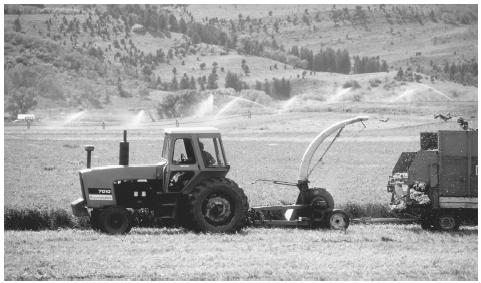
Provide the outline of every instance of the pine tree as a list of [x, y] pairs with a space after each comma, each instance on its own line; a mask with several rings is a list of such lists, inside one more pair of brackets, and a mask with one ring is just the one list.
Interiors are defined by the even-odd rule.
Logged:
[[189, 87], [189, 89], [196, 89], [196, 82], [193, 76], [192, 76], [190, 80]]
[[382, 60], [382, 64], [381, 69], [382, 72], [388, 72], [388, 65], [386, 61], [387, 60]]
[[170, 85], [170, 90], [174, 91], [178, 90], [178, 82], [176, 78], [177, 77], [173, 77], [173, 78]]
[[216, 69], [212, 69], [212, 71], [209, 76], [207, 80], [207, 89], [216, 89], [218, 88], [217, 79]]
[[20, 17], [17, 17], [15, 21], [14, 20], [14, 25], [13, 30], [16, 32], [20, 32], [22, 31], [22, 27], [20, 21]]
[[176, 18], [172, 13], [169, 18], [170, 31], [175, 32], [177, 32], [179, 29], [178, 23]]
[[242, 89], [242, 82], [238, 76], [236, 74], [229, 71], [228, 71], [225, 78], [225, 88], [232, 88], [237, 91], [243, 90]]
[[186, 73], [185, 72], [180, 82], [180, 89], [189, 89], [190, 85], [189, 82], [189, 78], [188, 78]]
[[403, 79], [404, 75], [404, 73], [402, 67], [400, 67], [396, 76], [396, 79], [401, 80]]
[[182, 17], [181, 20], [179, 22], [179, 32], [185, 34], [187, 33], [187, 25], [184, 19]]

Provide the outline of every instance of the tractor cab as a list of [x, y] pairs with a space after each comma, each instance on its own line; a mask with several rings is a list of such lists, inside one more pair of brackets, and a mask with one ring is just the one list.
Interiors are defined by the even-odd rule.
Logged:
[[196, 183], [196, 179], [203, 179], [207, 177], [225, 177], [230, 168], [227, 162], [223, 145], [220, 133], [218, 129], [211, 127], [202, 127], [186, 128], [169, 128], [165, 129], [165, 135], [162, 153], [162, 158], [168, 161], [165, 170], [164, 186], [168, 192], [178, 192], [183, 191], [189, 188], [191, 184]]

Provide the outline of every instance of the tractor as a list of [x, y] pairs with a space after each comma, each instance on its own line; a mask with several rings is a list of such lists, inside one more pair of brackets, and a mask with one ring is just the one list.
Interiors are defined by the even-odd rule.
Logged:
[[90, 168], [91, 156], [94, 147], [90, 145], [85, 147], [87, 154], [87, 168], [79, 171], [82, 197], [71, 203], [73, 214], [78, 217], [89, 216], [92, 227], [110, 234], [121, 234], [129, 232], [132, 226], [133, 212], [142, 209], [152, 210], [155, 217], [172, 222], [194, 231], [201, 232], [230, 233], [238, 231], [247, 225], [256, 226], [288, 226], [313, 228], [326, 227], [333, 229], [348, 229], [349, 217], [342, 211], [334, 208], [334, 201], [328, 190], [321, 188], [309, 188], [310, 163], [316, 150], [326, 138], [337, 131], [336, 135], [327, 148], [326, 152], [345, 126], [369, 119], [366, 117], [355, 117], [332, 125], [319, 134], [308, 146], [301, 161], [297, 183], [269, 180], [276, 184], [296, 186], [300, 192], [295, 204], [249, 208], [247, 197], [242, 189], [233, 181], [225, 177], [231, 168], [227, 160], [219, 130], [213, 127], [181, 128], [166, 128], [164, 142], [160, 160], [157, 164], [129, 165], [129, 144], [124, 130], [124, 140], [120, 142], [119, 165]]
[[228, 233], [237, 231], [245, 226], [248, 207], [247, 197], [235, 182], [225, 177], [230, 169], [228, 164], [219, 130], [211, 127], [201, 127], [197, 128], [166, 128], [161, 160], [156, 164], [136, 165], [128, 165], [129, 145], [124, 130], [124, 139], [120, 144], [119, 165], [90, 168], [90, 156], [94, 146], [86, 146], [87, 156], [87, 169], [79, 171], [82, 197], [71, 204], [74, 216], [90, 216], [87, 208], [91, 208], [90, 221], [93, 228], [111, 234], [128, 233], [132, 226], [132, 210], [148, 208], [154, 212], [155, 217], [172, 221], [194, 231]]

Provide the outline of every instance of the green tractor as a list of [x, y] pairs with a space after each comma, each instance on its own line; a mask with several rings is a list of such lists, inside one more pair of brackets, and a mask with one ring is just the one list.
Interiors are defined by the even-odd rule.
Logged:
[[[132, 211], [146, 208], [154, 212], [155, 217], [172, 221], [194, 231], [228, 233], [237, 231], [245, 226], [248, 207], [247, 197], [235, 182], [225, 177], [230, 168], [227, 162], [220, 133], [216, 128], [205, 127], [201, 128], [177, 128], [165, 129], [165, 138], [160, 163], [144, 165], [128, 165], [129, 146], [124, 130], [124, 141], [120, 143], [119, 165], [90, 168], [90, 156], [93, 146], [86, 146], [87, 154], [87, 169], [79, 171], [82, 193], [82, 197], [71, 204], [75, 216], [90, 216], [92, 227], [110, 234], [128, 233], [132, 226]], [[87, 208], [91, 208], [90, 215]]]

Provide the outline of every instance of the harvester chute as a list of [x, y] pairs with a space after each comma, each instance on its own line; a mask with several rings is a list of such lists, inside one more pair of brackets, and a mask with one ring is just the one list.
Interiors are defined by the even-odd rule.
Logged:
[[314, 154], [321, 144], [331, 135], [337, 131], [341, 131], [344, 127], [351, 124], [368, 120], [370, 118], [367, 116], [359, 116], [354, 118], [348, 119], [334, 124], [324, 130], [317, 136], [313, 139], [305, 151], [303, 156], [299, 167], [298, 182], [301, 183], [308, 182], [308, 178], [312, 170], [309, 172], [310, 164]]

